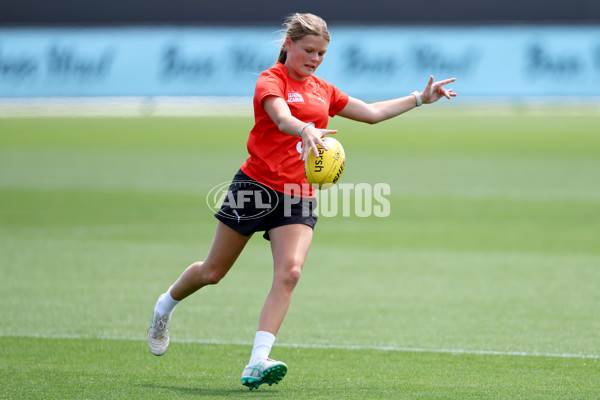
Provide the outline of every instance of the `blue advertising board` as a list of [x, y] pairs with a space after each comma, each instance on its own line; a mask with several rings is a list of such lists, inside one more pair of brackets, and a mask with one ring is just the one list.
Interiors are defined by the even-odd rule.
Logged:
[[[0, 28], [0, 97], [107, 96], [251, 96], [258, 73], [275, 62], [279, 49], [278, 34], [274, 28], [256, 27], [113, 27], [109, 28]], [[397, 97], [423, 88], [430, 74], [439, 79], [450, 77], [458, 78], [453, 88], [463, 96], [527, 97], [548, 96], [598, 96], [600, 92], [600, 26], [546, 26], [436, 27], [432, 26], [380, 27], [339, 26], [330, 28], [332, 39], [323, 63], [316, 73], [355, 98], [374, 99]]]

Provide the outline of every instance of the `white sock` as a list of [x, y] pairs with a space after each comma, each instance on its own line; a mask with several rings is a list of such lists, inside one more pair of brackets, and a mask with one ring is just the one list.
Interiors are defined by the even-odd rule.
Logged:
[[275, 336], [269, 332], [263, 331], [257, 331], [255, 337], [254, 345], [249, 363], [249, 365], [255, 364], [262, 359], [268, 358], [270, 352], [275, 340]]
[[172, 313], [174, 309], [180, 302], [175, 300], [171, 297], [170, 293], [171, 287], [167, 292], [159, 296], [155, 306], [155, 311], [160, 315], [164, 315]]

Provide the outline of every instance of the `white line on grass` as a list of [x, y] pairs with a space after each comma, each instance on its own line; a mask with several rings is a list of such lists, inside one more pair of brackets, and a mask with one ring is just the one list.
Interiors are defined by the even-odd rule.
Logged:
[[[477, 355], [514, 356], [537, 357], [560, 358], [595, 359], [600, 359], [600, 355], [592, 354], [547, 353], [537, 352], [500, 351], [488, 350], [446, 349], [436, 349], [384, 346], [346, 345], [323, 344], [281, 343], [277, 343], [277, 347], [320, 349], [345, 350], [370, 350], [396, 352], [435, 353]], [[82, 339], [87, 340], [91, 339], [110, 340], [137, 341], [141, 341], [142, 338], [123, 337], [115, 336], [92, 336], [61, 334], [60, 335], [46, 334], [13, 334], [0, 332], [0, 337], [18, 337], [52, 339]], [[247, 341], [234, 341], [214, 340], [192, 339], [171, 339], [172, 343], [210, 344], [217, 345], [237, 345], [252, 346], [253, 342]]]

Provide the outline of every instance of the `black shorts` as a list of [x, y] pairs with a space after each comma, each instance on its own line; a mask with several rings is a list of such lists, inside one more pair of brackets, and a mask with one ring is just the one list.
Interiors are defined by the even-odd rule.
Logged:
[[259, 231], [265, 231], [264, 238], [270, 240], [268, 233], [269, 230], [277, 227], [292, 224], [305, 224], [314, 229], [317, 221], [317, 216], [314, 211], [316, 207], [316, 198], [306, 198], [284, 194], [254, 180], [239, 170], [234, 177], [224, 198], [221, 208], [215, 215], [218, 220], [240, 233], [247, 236]]

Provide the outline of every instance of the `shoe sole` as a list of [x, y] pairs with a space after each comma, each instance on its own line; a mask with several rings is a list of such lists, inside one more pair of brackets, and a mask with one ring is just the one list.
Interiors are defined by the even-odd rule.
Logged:
[[169, 341], [167, 341], [166, 346], [163, 348], [159, 348], [153, 347], [153, 345], [150, 338], [148, 338], [148, 342], [149, 348], [152, 354], [156, 356], [162, 356], [167, 350], [169, 345]]
[[259, 386], [266, 383], [270, 386], [273, 384], [277, 384], [283, 379], [287, 372], [287, 367], [284, 365], [277, 365], [270, 368], [266, 369], [263, 373], [261, 378], [256, 378], [246, 377], [241, 379], [241, 383], [249, 388], [250, 390], [259, 388]]

